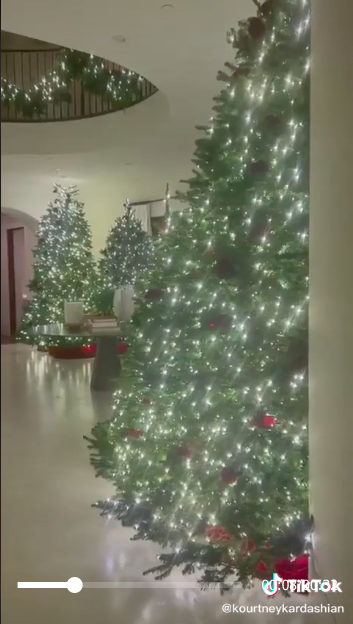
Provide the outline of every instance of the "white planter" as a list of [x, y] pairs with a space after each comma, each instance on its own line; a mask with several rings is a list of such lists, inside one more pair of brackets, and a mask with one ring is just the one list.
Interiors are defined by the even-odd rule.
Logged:
[[113, 305], [114, 313], [118, 321], [122, 320], [121, 315], [122, 317], [122, 302], [121, 291], [120, 289], [116, 289], [114, 294]]
[[126, 322], [130, 321], [133, 314], [135, 308], [134, 295], [134, 290], [131, 288], [125, 288], [121, 290], [122, 306], [122, 322]]
[[65, 324], [69, 326], [79, 326], [83, 324], [84, 320], [84, 309], [83, 302], [64, 302], [64, 314]]
[[115, 316], [119, 322], [128, 322], [131, 318], [134, 311], [135, 306], [134, 301], [134, 290], [131, 288], [125, 288], [123, 289], [118, 289], [115, 291], [113, 304]]

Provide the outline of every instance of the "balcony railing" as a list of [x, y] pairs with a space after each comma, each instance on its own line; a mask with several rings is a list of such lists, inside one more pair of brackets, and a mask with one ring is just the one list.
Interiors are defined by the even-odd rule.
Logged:
[[[122, 100], [112, 100], [99, 93], [94, 93], [94, 89], [89, 89], [82, 79], [77, 78], [68, 82], [65, 89], [65, 98], [61, 98], [57, 101], [48, 102], [42, 110], [29, 115], [13, 102], [1, 103], [1, 122], [49, 122], [75, 120], [102, 115], [131, 107], [145, 100], [157, 92], [157, 88], [147, 80], [143, 78], [134, 81], [131, 85], [127, 84]], [[20, 90], [27, 90], [42, 82], [45, 77], [56, 71], [64, 61], [68, 50], [55, 48], [44, 50], [2, 50], [1, 55], [1, 77]], [[101, 59], [94, 59], [99, 62], [99, 67], [113, 75], [116, 80], [130, 72], [121, 66], [109, 61]]]

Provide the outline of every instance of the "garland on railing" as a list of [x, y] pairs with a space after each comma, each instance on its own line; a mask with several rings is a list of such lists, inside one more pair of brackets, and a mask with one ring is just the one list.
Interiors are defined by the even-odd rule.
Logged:
[[9, 82], [5, 78], [1, 78], [1, 103], [5, 105], [15, 105], [16, 109], [28, 117], [45, 114], [47, 106], [51, 104], [57, 104], [62, 102], [71, 103], [71, 96], [69, 89], [70, 83], [76, 80], [81, 80], [84, 88], [92, 94], [101, 96], [105, 102], [114, 105], [115, 110], [126, 108], [132, 104], [131, 96], [141, 94], [141, 83], [147, 82], [144, 78], [131, 71], [123, 69], [107, 69], [101, 59], [88, 54], [72, 50], [66, 50], [56, 69], [49, 72], [40, 81], [29, 88], [19, 87]]

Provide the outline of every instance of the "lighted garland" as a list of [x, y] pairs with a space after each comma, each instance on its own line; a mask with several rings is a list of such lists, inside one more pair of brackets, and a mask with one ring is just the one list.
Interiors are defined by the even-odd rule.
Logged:
[[56, 69], [49, 72], [38, 82], [27, 89], [8, 82], [5, 78], [1, 77], [1, 105], [13, 106], [26, 117], [41, 116], [46, 113], [48, 105], [71, 102], [71, 95], [69, 91], [69, 86], [73, 81], [80, 80], [87, 91], [94, 95], [102, 97], [106, 103], [113, 105], [115, 110], [123, 109], [132, 105], [134, 95], [138, 96], [137, 101], [144, 99], [141, 95], [141, 90], [145, 79], [134, 72], [123, 68], [119, 70], [106, 68], [100, 58], [81, 52], [73, 50], [66, 50]]

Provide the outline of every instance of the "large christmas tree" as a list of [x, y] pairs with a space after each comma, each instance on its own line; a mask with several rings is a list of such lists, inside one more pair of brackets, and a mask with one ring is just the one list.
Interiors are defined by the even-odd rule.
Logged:
[[45, 346], [77, 345], [88, 341], [74, 337], [70, 338], [34, 336], [32, 330], [35, 326], [53, 323], [64, 323], [64, 301], [83, 301], [87, 312], [91, 310], [93, 290], [97, 279], [96, 266], [92, 250], [91, 230], [86, 218], [82, 203], [77, 200], [78, 189], [74, 187], [65, 188], [60, 185], [54, 184], [54, 192], [56, 196], [54, 203], [50, 203], [46, 212], [41, 219], [37, 233], [38, 241], [34, 253], [33, 277], [29, 285], [31, 296], [25, 310], [19, 335], [20, 340], [31, 344], [35, 343]]
[[126, 364], [127, 387], [116, 395], [116, 418], [93, 429], [91, 461], [98, 475], [110, 480], [116, 489], [113, 499], [96, 503], [102, 513], [136, 529], [135, 539], [147, 539], [169, 548], [152, 571], [161, 579], [177, 565], [187, 574], [198, 570], [204, 585], [239, 581], [245, 585], [254, 578], [270, 578], [275, 569], [280, 575], [283, 565], [305, 565], [308, 499], [307, 486], [307, 370], [309, 99], [310, 18], [309, 5], [302, 0], [270, 0], [259, 6], [257, 14], [228, 35], [236, 52], [236, 62], [218, 76], [226, 83], [215, 103], [211, 126], [203, 128], [205, 136], [197, 141], [194, 161], [196, 168], [184, 198], [188, 205], [180, 217], [172, 218], [158, 250], [158, 267], [139, 288], [140, 304], [130, 342], [133, 348]]

